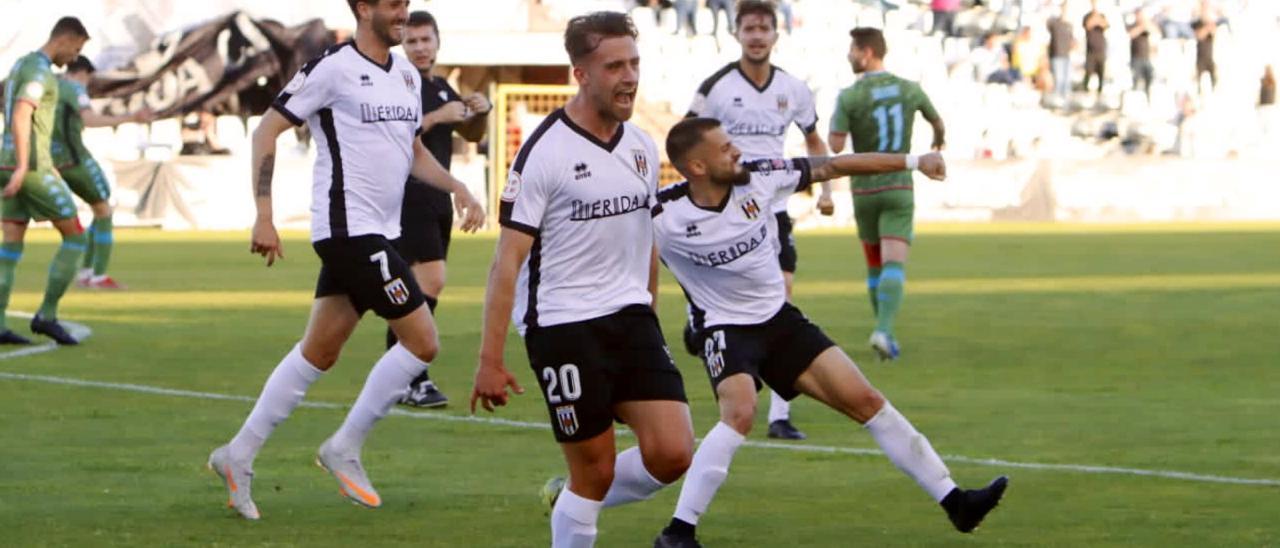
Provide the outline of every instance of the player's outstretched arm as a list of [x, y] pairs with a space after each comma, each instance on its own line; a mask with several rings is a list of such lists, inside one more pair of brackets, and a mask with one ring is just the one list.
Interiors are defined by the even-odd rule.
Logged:
[[532, 236], [510, 228], [503, 228], [500, 233], [489, 275], [485, 296], [481, 345], [470, 404], [473, 414], [478, 399], [485, 409], [492, 412], [496, 407], [505, 405], [509, 399], [508, 386], [517, 394], [522, 394], [524, 390], [504, 365], [505, 344], [515, 297], [515, 287], [520, 266], [529, 255], [534, 240]]
[[473, 196], [464, 183], [453, 177], [434, 157], [425, 147], [420, 140], [414, 138], [414, 160], [411, 170], [411, 175], [416, 179], [455, 196], [454, 204], [458, 214], [462, 219], [461, 229], [466, 232], [474, 232], [483, 225], [485, 216], [482, 204]]
[[816, 182], [844, 176], [867, 175], [917, 169], [932, 179], [939, 180], [945, 179], [945, 162], [940, 154], [934, 152], [920, 156], [912, 156], [900, 154], [876, 153], [867, 153], [847, 154], [831, 157], [809, 158], [812, 180]]
[[21, 98], [16, 101], [13, 112], [12, 128], [16, 165], [3, 190], [3, 197], [8, 198], [15, 197], [21, 189], [23, 181], [29, 170], [30, 146], [30, 136], [33, 122], [32, 118], [37, 106], [31, 101]]
[[[829, 155], [829, 150], [816, 130], [806, 134], [805, 137], [807, 151], [810, 157], [820, 157]], [[825, 216], [831, 216], [834, 212], [834, 203], [832, 197], [830, 184], [827, 180], [820, 181], [821, 187], [821, 192], [816, 205], [820, 213]]]
[[269, 109], [263, 116], [252, 137], [251, 154], [251, 177], [257, 213], [252, 232], [251, 252], [264, 256], [268, 267], [273, 265], [277, 257], [283, 259], [283, 248], [273, 221], [272, 186], [277, 138], [283, 132], [292, 127], [292, 123], [274, 109]]

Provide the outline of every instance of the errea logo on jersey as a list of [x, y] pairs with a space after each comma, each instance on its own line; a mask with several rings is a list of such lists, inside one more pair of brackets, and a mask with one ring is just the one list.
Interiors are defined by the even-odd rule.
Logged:
[[360, 86], [365, 87], [373, 86], [373, 83], [369, 75], [365, 74], [360, 74]]
[[701, 234], [699, 227], [695, 223], [691, 223], [686, 226], [686, 238], [690, 238], [700, 236]]
[[578, 181], [591, 177], [591, 173], [588, 165], [584, 162], [580, 162], [574, 165], [573, 169], [575, 173], [574, 178], [577, 182]]

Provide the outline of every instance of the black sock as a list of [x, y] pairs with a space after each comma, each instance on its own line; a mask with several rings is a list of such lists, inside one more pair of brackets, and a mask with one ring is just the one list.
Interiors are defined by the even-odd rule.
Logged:
[[691, 537], [695, 536], [696, 529], [696, 525], [688, 523], [682, 520], [673, 517], [668, 526], [664, 529], [663, 533], [678, 536], [687, 537]]
[[434, 297], [428, 295], [424, 295], [425, 300], [428, 307], [433, 316], [435, 315], [435, 311], [438, 303], [438, 299]]

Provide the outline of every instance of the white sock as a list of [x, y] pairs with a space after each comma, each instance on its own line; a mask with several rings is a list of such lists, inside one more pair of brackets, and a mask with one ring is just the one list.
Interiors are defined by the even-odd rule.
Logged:
[[659, 490], [667, 485], [654, 478], [645, 467], [638, 447], [632, 447], [618, 454], [615, 459], [614, 478], [609, 490], [604, 499], [603, 504], [605, 508], [649, 499]]
[[734, 455], [743, 442], [745, 437], [724, 422], [718, 422], [702, 441], [693, 457], [691, 466], [686, 475], [678, 501], [674, 517], [687, 523], [696, 525], [701, 515], [705, 512], [716, 493], [727, 477], [729, 467]]
[[246, 421], [228, 446], [232, 458], [239, 461], [252, 461], [276, 426], [291, 414], [293, 410], [303, 399], [311, 384], [320, 378], [324, 372], [311, 365], [302, 355], [301, 345], [297, 344], [274, 369], [264, 385], [262, 391]]
[[596, 523], [604, 502], [590, 500], [575, 494], [566, 487], [559, 496], [551, 515], [552, 548], [591, 548], [594, 544], [597, 532]]
[[332, 443], [337, 447], [350, 451], [359, 451], [374, 424], [388, 413], [392, 406], [404, 396], [408, 389], [409, 382], [427, 369], [428, 364], [420, 360], [398, 342], [384, 354], [373, 367], [368, 376], [362, 390], [341, 426], [332, 438]]
[[929, 495], [939, 502], [957, 485], [950, 477], [948, 469], [926, 438], [915, 429], [916, 428], [886, 400], [881, 410], [872, 418], [865, 425], [880, 447], [897, 467], [917, 482]]
[[770, 391], [771, 396], [769, 414], [768, 420], [770, 424], [779, 420], [789, 420], [789, 416], [791, 404], [775, 392]]

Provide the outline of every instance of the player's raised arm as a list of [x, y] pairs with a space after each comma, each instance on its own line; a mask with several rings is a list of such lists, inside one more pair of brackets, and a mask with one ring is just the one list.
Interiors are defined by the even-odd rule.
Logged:
[[251, 252], [266, 257], [268, 267], [273, 265], [277, 257], [283, 258], [283, 251], [281, 242], [273, 221], [272, 188], [277, 138], [283, 132], [292, 127], [292, 123], [276, 110], [268, 110], [263, 116], [260, 123], [253, 133], [251, 151], [251, 176], [257, 214], [252, 233]]
[[461, 230], [468, 232], [474, 232], [482, 226], [484, 221], [484, 210], [482, 205], [471, 193], [463, 182], [453, 177], [451, 173], [442, 166], [419, 139], [414, 139], [414, 160], [411, 170], [411, 174], [413, 178], [426, 183], [445, 192], [454, 194], [455, 200], [455, 208], [462, 219]]
[[504, 365], [505, 342], [515, 298], [515, 287], [520, 267], [530, 253], [534, 240], [533, 235], [505, 226], [500, 233], [493, 262], [490, 269], [485, 296], [481, 345], [470, 405], [473, 414], [478, 399], [486, 410], [493, 411], [496, 406], [505, 406], [510, 396], [506, 388], [511, 387], [516, 394], [523, 394], [523, 389]]
[[824, 181], [844, 176], [867, 175], [917, 169], [932, 179], [939, 180], [945, 179], [945, 162], [940, 154], [935, 152], [915, 157], [903, 154], [871, 153], [848, 154], [829, 157], [809, 158], [812, 182]]

